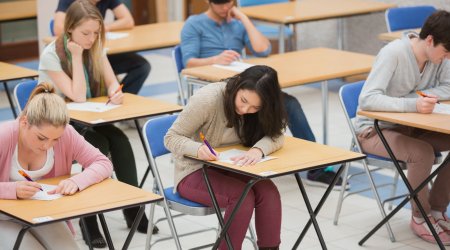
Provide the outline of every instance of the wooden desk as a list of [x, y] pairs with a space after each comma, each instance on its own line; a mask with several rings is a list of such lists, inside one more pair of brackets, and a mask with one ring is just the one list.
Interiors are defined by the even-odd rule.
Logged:
[[[203, 175], [209, 190], [211, 190], [207, 173], [205, 168], [214, 167], [252, 177], [243, 191], [240, 201], [244, 200], [247, 193], [254, 184], [261, 180], [273, 178], [286, 175], [294, 174], [311, 217], [302, 232], [294, 246], [293, 249], [297, 248], [312, 223], [315, 228], [323, 249], [326, 249], [325, 243], [323, 239], [315, 217], [318, 213], [329, 194], [342, 171], [343, 167], [339, 169], [332, 183], [328, 188], [314, 211], [311, 206], [307, 195], [300, 177], [296, 173], [303, 171], [321, 168], [323, 167], [361, 159], [365, 158], [365, 155], [308, 141], [286, 136], [284, 146], [279, 150], [270, 155], [278, 158], [251, 166], [241, 167], [235, 165], [213, 161], [203, 161], [191, 156], [185, 156], [204, 163], [203, 170]], [[232, 221], [233, 217], [230, 217], [226, 224], [221, 225], [223, 229], [218, 240], [216, 242], [215, 246], [216, 248], [225, 235], [228, 228]], [[213, 193], [210, 193], [218, 218], [222, 216], [218, 208], [217, 201]], [[242, 149], [247, 149], [241, 146], [230, 146], [232, 147], [216, 148], [219, 152], [233, 148]], [[238, 201], [235, 210], [239, 209], [240, 204]]]
[[11, 64], [0, 62], [0, 82], [3, 82], [3, 84], [12, 112], [16, 119], [17, 115], [11, 95], [8, 88], [7, 83], [9, 81], [28, 78], [33, 78], [38, 76], [38, 72], [36, 71], [25, 68]]
[[[180, 43], [180, 38], [181, 30], [184, 24], [183, 22], [165, 22], [163, 23], [158, 23], [135, 26], [133, 29], [129, 30], [117, 31], [120, 32], [124, 32], [128, 33], [128, 36], [123, 38], [112, 40], [107, 40], [106, 42], [107, 54], [115, 54], [148, 50], [166, 48], [175, 46]], [[43, 40], [47, 44], [55, 40], [55, 37], [48, 37]]]
[[[152, 193], [112, 179], [106, 179], [100, 183], [92, 185], [86, 189], [71, 196], [65, 196], [59, 199], [51, 201], [27, 200], [0, 200], [0, 212], [9, 216], [15, 219], [23, 225], [25, 230], [24, 232], [30, 228], [51, 223], [73, 219], [97, 214], [101, 215], [106, 212], [137, 206], [141, 206], [141, 210], [142, 214], [135, 221], [136, 227], [142, 215], [146, 204], [163, 200], [161, 196]], [[61, 180], [67, 178], [67, 176], [43, 180], [38, 181], [38, 182], [56, 185]], [[127, 247], [136, 228], [130, 230], [124, 249]], [[19, 234], [16, 244], [20, 244], [21, 239]], [[48, 218], [44, 221], [36, 221], [40, 218]], [[109, 233], [105, 233], [105, 237], [110, 238]]]
[[37, 5], [36, 0], [19, 1], [15, 0], [16, 1], [0, 2], [0, 22], [13, 21], [29, 19], [34, 19], [37, 15]]
[[[324, 144], [327, 143], [328, 127], [328, 88], [327, 81], [332, 79], [350, 76], [370, 72], [374, 60], [374, 56], [326, 48], [316, 48], [269, 56], [266, 58], [256, 58], [243, 61], [253, 64], [266, 65], [272, 67], [278, 72], [278, 76], [281, 87], [283, 88], [307, 84], [322, 81], [321, 89], [322, 93], [322, 106], [323, 132]], [[184, 69], [181, 73], [187, 77], [187, 85], [199, 84], [203, 85], [236, 75], [239, 72], [230, 71], [210, 65], [206, 66]]]
[[405, 32], [411, 31], [419, 34], [421, 29], [413, 29], [411, 30], [403, 30], [394, 32], [390, 32], [382, 33], [378, 35], [378, 39], [385, 42], [389, 42], [394, 40], [399, 39], [402, 37]]
[[450, 158], [446, 157], [439, 167], [432, 172], [416, 189], [413, 189], [403, 171], [398, 161], [379, 127], [379, 120], [411, 127], [419, 128], [446, 134], [450, 134], [450, 115], [442, 114], [399, 113], [385, 112], [358, 111], [358, 115], [365, 116], [374, 119], [374, 126], [376, 131], [394, 164], [400, 176], [403, 180], [408, 190], [408, 194], [397, 207], [396, 207], [359, 242], [361, 246], [381, 227], [387, 222], [406, 204], [412, 199], [415, 201], [423, 217], [431, 230], [436, 241], [438, 242], [439, 248], [444, 250], [445, 248], [432, 226], [424, 209], [417, 197], [417, 193], [431, 181], [449, 162]]
[[[274, 23], [280, 25], [279, 42], [280, 53], [284, 53], [284, 26], [290, 24], [295, 24], [305, 22], [323, 20], [334, 18], [340, 18], [371, 13], [384, 11], [389, 8], [393, 7], [396, 5], [386, 3], [368, 0], [304, 0], [300, 1], [297, 1], [282, 3], [261, 5], [241, 8], [242, 12], [252, 19]], [[338, 48], [343, 50], [343, 26], [342, 19], [339, 20], [338, 39]]]
[[[121, 106], [110, 111], [98, 113], [97, 112], [77, 111], [69, 110], [71, 121], [86, 126], [85, 128], [93, 127], [101, 125], [110, 124], [116, 122], [130, 120], [134, 120], [135, 125], [146, 155], [149, 165], [143, 177], [139, 186], [141, 189], [145, 181], [150, 170], [151, 159], [149, 155], [138, 119], [148, 117], [173, 113], [182, 111], [182, 107], [178, 105], [165, 102], [128, 93], [124, 93], [124, 100]], [[94, 102], [106, 103], [108, 97], [104, 96], [102, 97], [92, 98], [87, 101]]]

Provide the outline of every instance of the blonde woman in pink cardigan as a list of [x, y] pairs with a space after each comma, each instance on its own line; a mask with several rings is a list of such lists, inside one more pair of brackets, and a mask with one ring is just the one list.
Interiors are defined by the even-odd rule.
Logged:
[[[28, 199], [41, 189], [37, 182], [26, 181], [18, 172], [20, 170], [24, 171], [34, 180], [56, 177], [70, 174], [72, 163], [75, 159], [83, 167], [84, 171], [60, 182], [55, 189], [49, 192], [65, 195], [72, 195], [111, 176], [112, 172], [112, 164], [105, 155], [88, 143], [69, 124], [69, 115], [65, 104], [61, 97], [55, 94], [53, 86], [47, 83], [41, 83], [33, 91], [25, 108], [18, 119], [0, 124], [0, 199]], [[66, 223], [60, 222], [46, 225], [31, 229], [26, 234], [20, 246], [24, 249], [79, 249]], [[5, 215], [0, 215], [0, 239], [14, 239], [22, 228], [20, 224]], [[1, 240], [0, 249], [12, 249], [14, 240]]]

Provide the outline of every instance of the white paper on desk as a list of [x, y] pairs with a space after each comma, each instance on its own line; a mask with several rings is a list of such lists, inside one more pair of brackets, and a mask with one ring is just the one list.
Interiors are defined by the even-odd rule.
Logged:
[[[226, 151], [220, 152], [219, 158], [219, 162], [228, 163], [233, 164], [233, 161], [230, 159], [233, 157], [241, 155], [246, 153], [247, 151], [235, 149], [231, 149]], [[267, 161], [278, 158], [276, 157], [270, 156], [266, 156], [257, 163], [259, 163]]]
[[105, 101], [105, 103], [91, 102], [86, 102], [80, 103], [70, 102], [72, 103], [67, 103], [67, 108], [70, 110], [82, 111], [97, 112], [105, 112], [116, 108], [122, 106], [109, 103], [107, 106]]
[[128, 36], [130, 34], [123, 32], [107, 32], [106, 35], [106, 39], [109, 40], [115, 40], [123, 38]]
[[238, 72], [242, 72], [248, 68], [254, 66], [253, 64], [244, 63], [244, 62], [235, 61], [228, 65], [213, 64], [214, 67], [216, 67], [232, 71]]
[[31, 199], [36, 200], [53, 200], [61, 198], [64, 195], [58, 194], [48, 194], [47, 192], [54, 190], [57, 186], [56, 185], [52, 185], [39, 183], [41, 186], [43, 190], [38, 192], [33, 196], [32, 195]]
[[435, 106], [433, 112], [434, 113], [446, 114], [450, 114], [450, 105], [448, 104], [435, 104]]

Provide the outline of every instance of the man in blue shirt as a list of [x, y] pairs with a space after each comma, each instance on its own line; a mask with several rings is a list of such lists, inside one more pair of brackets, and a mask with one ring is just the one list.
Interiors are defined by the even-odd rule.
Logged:
[[[215, 64], [220, 64], [227, 65], [240, 58], [240, 53], [245, 46], [251, 51], [253, 55], [260, 57], [268, 56], [271, 51], [271, 45], [268, 39], [258, 31], [246, 15], [234, 6], [234, 0], [209, 0], [209, 7], [207, 11], [201, 14], [189, 17], [182, 30], [181, 37], [181, 49], [184, 67], [192, 67]], [[284, 93], [284, 100], [289, 122], [288, 126], [294, 137], [311, 141], [315, 141], [315, 137], [310, 127], [300, 104], [296, 98], [288, 94]], [[317, 186], [327, 187], [335, 175], [331, 167], [321, 169], [308, 171], [306, 183]], [[339, 178], [335, 188], [339, 190], [342, 186], [342, 178]]]

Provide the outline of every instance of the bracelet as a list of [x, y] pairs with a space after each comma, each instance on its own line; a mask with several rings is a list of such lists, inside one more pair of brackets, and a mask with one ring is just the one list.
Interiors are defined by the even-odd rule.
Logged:
[[257, 149], [261, 152], [262, 156], [263, 159], [265, 157], [265, 155], [262, 149], [258, 147], [251, 147]]

